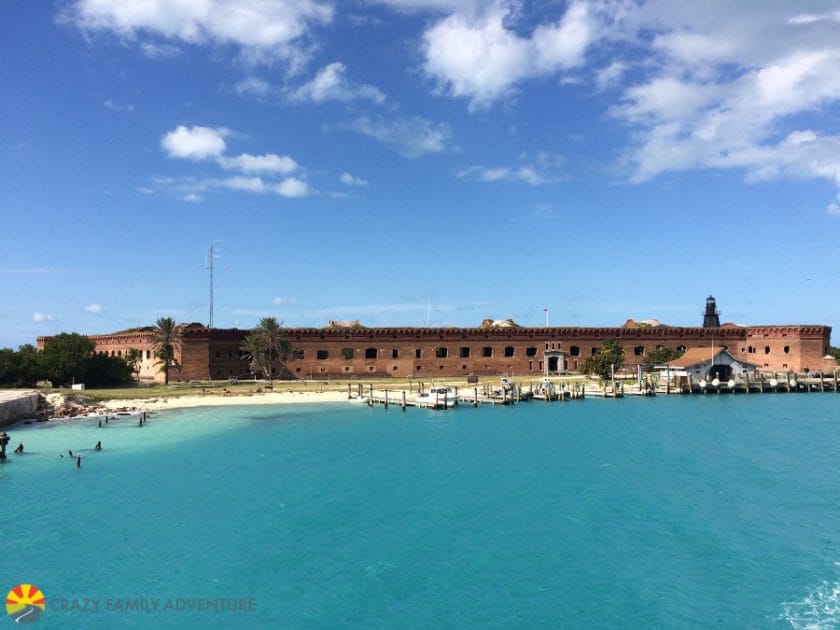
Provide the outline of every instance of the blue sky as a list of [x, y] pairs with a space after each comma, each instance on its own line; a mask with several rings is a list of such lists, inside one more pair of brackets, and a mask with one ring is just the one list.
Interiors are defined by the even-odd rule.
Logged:
[[715, 294], [724, 321], [753, 324], [823, 323], [840, 328], [840, 2], [746, 2], [447, 0], [146, 0], [11, 1], [0, 4], [0, 77], [3, 87], [0, 142], [0, 346], [14, 347], [60, 331], [100, 333], [153, 323], [160, 315], [207, 323], [210, 304], [206, 248], [216, 242], [215, 326], [248, 328], [267, 315], [293, 326], [322, 326], [330, 319], [360, 319], [365, 325], [477, 325], [484, 317], [513, 318], [525, 325], [544, 325], [546, 306], [552, 325], [621, 325], [628, 317], [699, 326], [706, 295]]

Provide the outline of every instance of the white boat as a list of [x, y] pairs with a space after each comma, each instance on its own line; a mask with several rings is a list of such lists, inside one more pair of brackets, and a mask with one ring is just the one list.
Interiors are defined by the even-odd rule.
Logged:
[[441, 387], [433, 386], [426, 392], [416, 394], [414, 398], [415, 402], [418, 406], [439, 407], [445, 406], [447, 408], [456, 406], [458, 403], [458, 397], [453, 388], [449, 387]]

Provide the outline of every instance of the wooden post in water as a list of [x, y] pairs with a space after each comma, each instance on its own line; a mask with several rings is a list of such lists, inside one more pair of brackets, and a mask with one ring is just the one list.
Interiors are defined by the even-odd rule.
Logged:
[[477, 408], [478, 406], [478, 388], [476, 387], [474, 387], [474, 408]]
[[348, 383], [348, 400], [351, 399], [352, 399], [352, 387], [350, 383]]
[[402, 393], [402, 411], [405, 412], [407, 407], [406, 394], [405, 390], [403, 390]]
[[81, 462], [81, 457], [79, 456], [77, 456], [76, 461], [76, 467], [79, 468], [80, 468]]
[[374, 392], [373, 391], [373, 384], [369, 384], [369, 399], [368, 401], [369, 407], [373, 407], [374, 402], [373, 399]]
[[386, 389], [385, 389], [385, 395], [384, 406], [387, 411], [389, 404], [388, 390]]

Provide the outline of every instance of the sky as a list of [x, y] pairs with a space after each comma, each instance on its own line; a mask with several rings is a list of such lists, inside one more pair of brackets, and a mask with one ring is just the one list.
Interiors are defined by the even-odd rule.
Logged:
[[706, 296], [715, 295], [723, 322], [757, 325], [826, 324], [840, 331], [840, 2], [616, 0], [51, 0], [5, 0], [0, 12], [0, 347], [15, 347], [58, 332], [105, 333], [151, 324], [160, 317], [208, 324], [210, 307], [210, 244], [213, 248], [214, 326], [248, 328], [270, 315], [290, 326], [324, 326], [330, 319], [358, 319], [366, 326], [476, 326], [485, 318], [511, 318], [525, 326], [620, 326], [629, 318], [655, 318], [672, 325], [701, 325]]

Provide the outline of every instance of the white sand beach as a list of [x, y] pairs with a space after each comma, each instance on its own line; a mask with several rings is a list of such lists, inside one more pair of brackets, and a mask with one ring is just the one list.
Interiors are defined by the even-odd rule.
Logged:
[[111, 400], [101, 403], [101, 407], [115, 411], [126, 410], [151, 411], [209, 406], [262, 405], [311, 403], [344, 402], [348, 400], [347, 392], [337, 391], [315, 392], [288, 392], [267, 392], [248, 394], [229, 394], [211, 393], [198, 395], [141, 399], [133, 399]]

